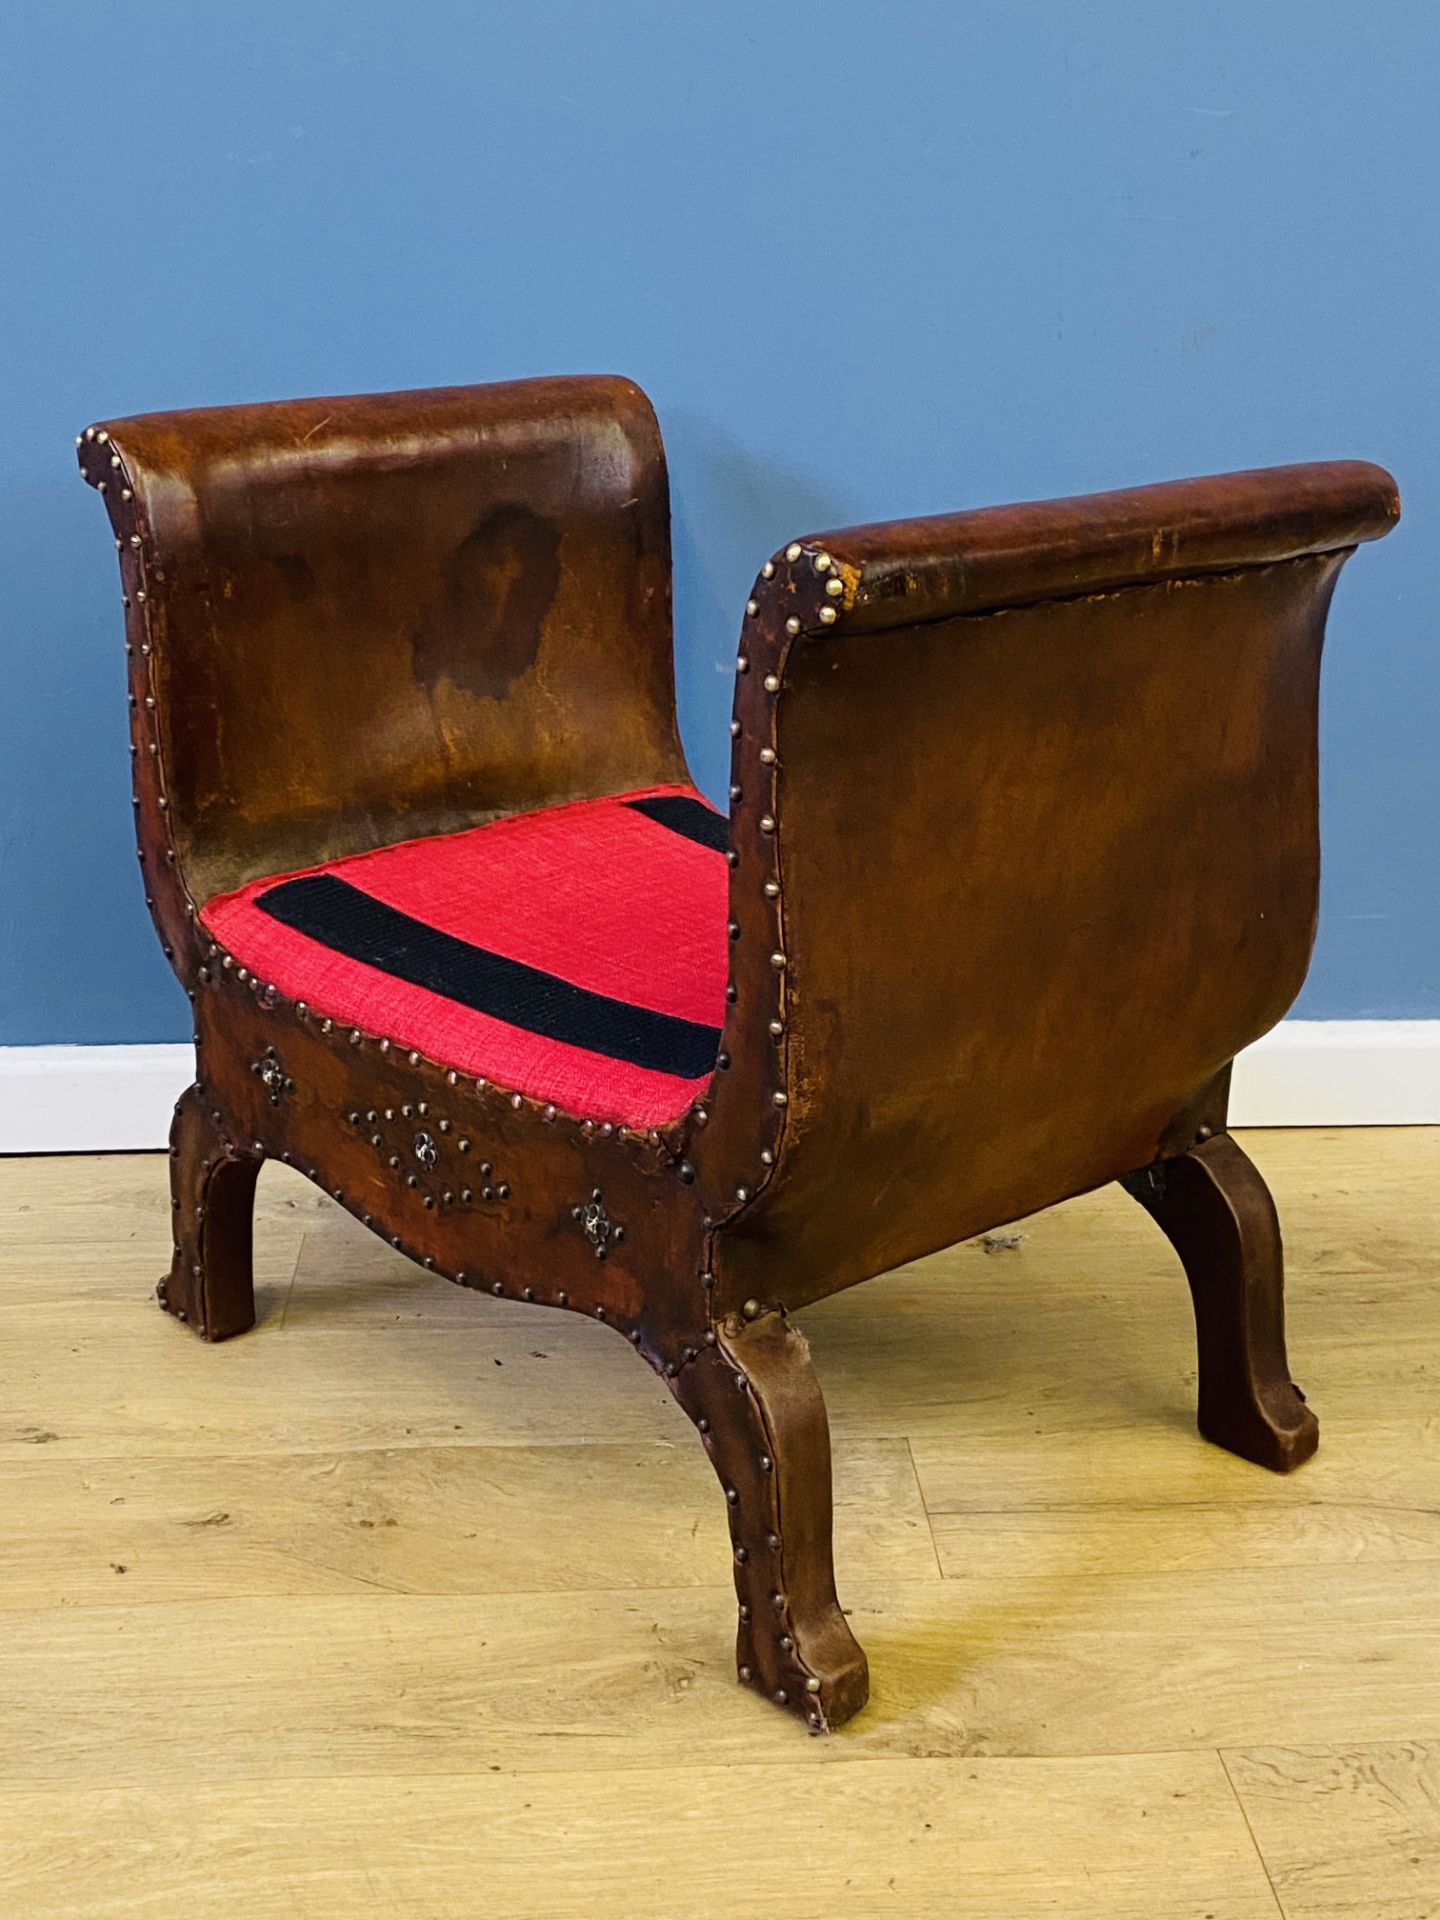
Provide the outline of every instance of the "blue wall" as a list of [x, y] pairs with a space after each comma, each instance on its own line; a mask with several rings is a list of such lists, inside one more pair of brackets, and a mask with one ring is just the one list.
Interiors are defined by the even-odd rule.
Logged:
[[788, 535], [829, 525], [1311, 457], [1373, 456], [1398, 473], [1408, 519], [1345, 574], [1332, 621], [1324, 716], [1325, 883], [1320, 948], [1300, 1011], [1313, 1017], [1440, 1015], [1434, 573], [1440, 487], [1437, 133], [1440, 9], [1432, 0], [1138, 0], [748, 4], [248, 0], [242, 6], [12, 0], [3, 34], [4, 479], [0, 653], [6, 691], [0, 785], [0, 1043], [183, 1038], [186, 1009], [148, 928], [131, 843], [118, 590], [104, 517], [74, 473], [72, 433], [93, 416], [172, 406], [589, 370], [631, 372], [654, 396], [672, 450], [682, 717], [701, 783], [720, 789], [737, 616], [757, 560]]

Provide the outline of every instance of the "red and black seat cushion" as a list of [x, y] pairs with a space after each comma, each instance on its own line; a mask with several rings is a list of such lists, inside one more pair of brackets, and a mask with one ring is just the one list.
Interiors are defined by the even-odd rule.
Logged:
[[458, 1070], [582, 1116], [648, 1128], [678, 1115], [708, 1081], [718, 1051], [727, 973], [727, 822], [693, 788], [666, 787], [537, 810], [452, 834], [407, 841], [298, 872], [266, 876], [208, 902], [199, 917], [214, 938], [250, 971], [323, 1016], [380, 1034]]

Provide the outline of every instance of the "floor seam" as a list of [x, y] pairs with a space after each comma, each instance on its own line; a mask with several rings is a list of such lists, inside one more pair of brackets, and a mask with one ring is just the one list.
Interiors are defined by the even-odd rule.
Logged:
[[1251, 1822], [1249, 1814], [1231, 1773], [1223, 1749], [1215, 1748], [1215, 1753], [1241, 1816], [1275, 1904], [1280, 1920], [1289, 1920]]
[[909, 1460], [917, 1494], [923, 1512], [935, 1562], [937, 1576], [943, 1581], [947, 1578], [941, 1557], [932, 1517], [929, 1509], [910, 1437], [905, 1436], [906, 1453]]

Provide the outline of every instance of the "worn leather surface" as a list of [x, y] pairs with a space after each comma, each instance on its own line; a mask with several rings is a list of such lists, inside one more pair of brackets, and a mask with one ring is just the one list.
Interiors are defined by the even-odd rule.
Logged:
[[[737, 679], [732, 917], [739, 928], [725, 1072], [717, 1074], [694, 1152], [708, 1200], [725, 1221], [713, 1251], [721, 1303], [803, 1301], [1146, 1164], [1171, 1143], [1170, 1121], [1196, 1102], [1237, 1051], [1279, 1020], [1301, 985], [1314, 933], [1318, 876], [1316, 703], [1324, 624], [1335, 577], [1354, 540], [1384, 532], [1398, 510], [1389, 477], [1362, 463], [1335, 463], [819, 536], [778, 554], [756, 586]], [[1131, 584], [1076, 593], [1076, 583], [1135, 576]]]
[[109, 449], [81, 448], [94, 474], [128, 484], [132, 503], [107, 495], [119, 535], [137, 534], [155, 656], [151, 679], [180, 857], [199, 900], [255, 877], [530, 806], [687, 777], [675, 727], [672, 677], [667, 482], [657, 426], [646, 398], [627, 380], [595, 377], [155, 414], [105, 424]]

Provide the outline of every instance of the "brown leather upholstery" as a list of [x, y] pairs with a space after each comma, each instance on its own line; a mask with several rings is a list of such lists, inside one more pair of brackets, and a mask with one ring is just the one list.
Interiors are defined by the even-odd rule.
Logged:
[[343, 1020], [256, 977], [198, 918], [216, 892], [382, 845], [573, 799], [684, 783], [671, 680], [664, 458], [648, 403], [628, 381], [580, 379], [154, 416], [87, 430], [80, 465], [107, 493], [125, 584], [141, 862], [163, 942], [195, 1002], [199, 1076], [178, 1107], [172, 1160], [177, 1233], [163, 1304], [210, 1339], [250, 1326], [249, 1199], [263, 1157], [291, 1160], [393, 1244], [467, 1286], [594, 1315], [632, 1340], [695, 1422], [726, 1492], [734, 1551], [741, 1676], [821, 1730], [864, 1702], [866, 1664], [834, 1595], [824, 1401], [788, 1310], [943, 1244], [1120, 1177], [1181, 1251], [1198, 1317], [1201, 1430], [1244, 1456], [1284, 1470], [1313, 1452], [1317, 1430], [1285, 1363], [1278, 1229], [1264, 1185], [1223, 1129], [1230, 1059], [1282, 1016], [1304, 977], [1317, 904], [1316, 695], [1325, 617], [1338, 569], [1356, 543], [1386, 532], [1399, 509], [1389, 476], [1353, 461], [1277, 469], [1080, 499], [845, 530], [794, 542], [763, 567], [744, 620], [734, 708], [726, 1019], [710, 1084], [678, 1118], [646, 1130], [560, 1107]]

